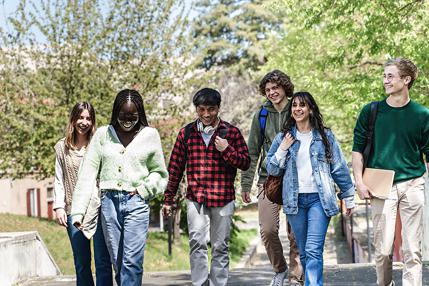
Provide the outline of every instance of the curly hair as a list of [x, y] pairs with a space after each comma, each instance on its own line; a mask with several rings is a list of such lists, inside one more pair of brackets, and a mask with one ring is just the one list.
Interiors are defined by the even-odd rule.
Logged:
[[289, 76], [283, 72], [279, 70], [273, 70], [265, 75], [261, 81], [259, 85], [259, 90], [262, 95], [265, 96], [265, 88], [267, 83], [275, 83], [282, 87], [284, 89], [285, 93], [288, 98], [292, 97], [294, 90], [294, 86]]

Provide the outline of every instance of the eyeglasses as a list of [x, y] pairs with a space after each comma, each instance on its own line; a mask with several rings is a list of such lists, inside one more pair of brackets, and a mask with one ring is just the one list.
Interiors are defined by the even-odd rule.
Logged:
[[390, 82], [394, 79], [397, 78], [401, 79], [404, 77], [402, 76], [397, 77], [391, 74], [386, 74], [388, 75], [383, 75], [383, 79], [388, 80], [386, 81]]

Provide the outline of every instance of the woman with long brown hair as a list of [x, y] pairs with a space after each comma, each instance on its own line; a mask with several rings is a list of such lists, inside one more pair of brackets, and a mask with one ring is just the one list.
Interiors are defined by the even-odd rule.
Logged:
[[[73, 253], [76, 276], [78, 286], [87, 285], [94, 285], [91, 269], [91, 256], [90, 241], [80, 229], [76, 228], [71, 222], [71, 218], [70, 213], [73, 194], [77, 179], [79, 168], [87, 147], [96, 128], [95, 110], [91, 104], [87, 102], [80, 102], [73, 107], [70, 115], [65, 138], [59, 140], [55, 146], [56, 157], [55, 168], [55, 182], [54, 193], [55, 197], [54, 208], [58, 224], [67, 228], [67, 232], [69, 237]], [[112, 270], [110, 259], [104, 239], [101, 223], [98, 223], [87, 237], [94, 235], [94, 253], [96, 269], [96, 285], [113, 285]]]

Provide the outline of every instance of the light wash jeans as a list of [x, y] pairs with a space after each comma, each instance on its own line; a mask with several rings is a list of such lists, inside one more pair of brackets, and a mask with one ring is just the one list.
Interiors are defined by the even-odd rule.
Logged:
[[[201, 204], [187, 200], [187, 217], [189, 234], [190, 252], [191, 275], [192, 285], [198, 286], [205, 285], [222, 286], [227, 284], [229, 272], [229, 244], [232, 216], [234, 212], [234, 201], [229, 202], [228, 204], [222, 207], [207, 207]], [[208, 271], [208, 246], [207, 246], [209, 239], [211, 244], [212, 252], [210, 277]]]
[[[71, 216], [67, 216], [67, 222], [68, 226], [67, 231], [70, 241], [73, 253], [76, 276], [76, 286], [93, 286], [94, 284], [91, 269], [91, 255], [90, 242], [72, 223]], [[100, 217], [99, 217], [96, 231], [93, 238], [94, 254], [96, 273], [96, 286], [113, 286], [112, 268], [108, 251], [105, 242], [100, 220]]]
[[328, 226], [331, 218], [326, 215], [320, 201], [318, 193], [298, 194], [298, 213], [294, 215], [287, 215], [287, 218], [293, 230], [299, 250], [302, 265], [304, 270], [306, 286], [319, 286], [323, 285], [323, 252], [325, 239]]
[[131, 195], [124, 191], [118, 191], [111, 190], [107, 191], [103, 191], [101, 197], [101, 206], [102, 222], [106, 243], [115, 271], [115, 279], [118, 286], [137, 286], [142, 285], [143, 270], [144, 252], [148, 230], [150, 209], [148, 203], [139, 194]]

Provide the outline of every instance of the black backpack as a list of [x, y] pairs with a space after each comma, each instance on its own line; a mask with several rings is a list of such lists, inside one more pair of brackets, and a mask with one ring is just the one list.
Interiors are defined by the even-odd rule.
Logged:
[[368, 161], [370, 156], [372, 152], [373, 143], [374, 139], [374, 134], [375, 124], [378, 108], [379, 101], [374, 101], [376, 102], [371, 102], [370, 110], [370, 114], [368, 122], [368, 131], [366, 135], [366, 144], [363, 153], [363, 162], [364, 160], [363, 167], [367, 167]]

